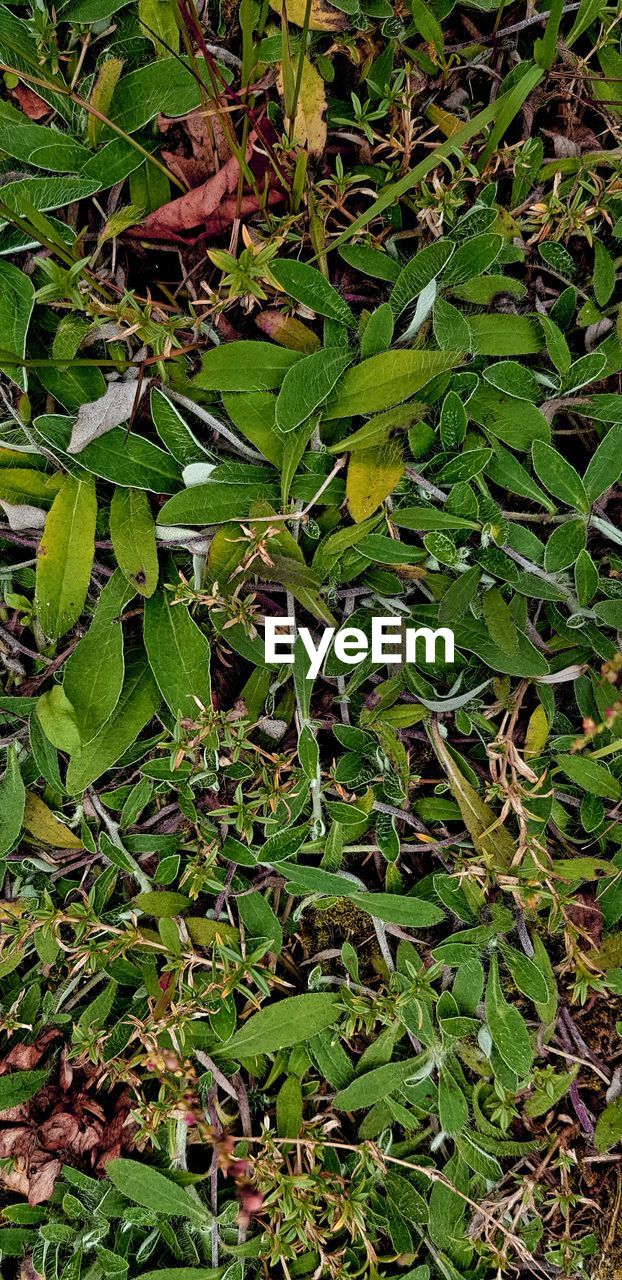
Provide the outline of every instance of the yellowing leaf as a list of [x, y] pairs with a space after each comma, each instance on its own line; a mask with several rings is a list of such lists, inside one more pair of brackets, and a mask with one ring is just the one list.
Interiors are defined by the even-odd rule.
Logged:
[[516, 851], [516, 845], [511, 835], [499, 821], [491, 806], [482, 799], [463, 774], [444, 742], [435, 723], [431, 722], [429, 730], [431, 740], [438, 759], [446, 774], [452, 794], [461, 812], [464, 823], [478, 852], [499, 867], [507, 866], [511, 863]]
[[[299, 145], [306, 146], [310, 154], [319, 155], [324, 151], [327, 135], [327, 126], [323, 117], [327, 106], [324, 82], [316, 69], [308, 59], [304, 56], [299, 94], [294, 125], [294, 139]], [[279, 92], [284, 96], [282, 67], [278, 73], [278, 82]]]
[[[340, 31], [347, 27], [348, 19], [346, 15], [336, 10], [321, 0], [312, 0], [309, 24], [309, 30], [330, 31]], [[302, 28], [304, 24], [306, 8], [306, 0], [287, 0], [287, 20]], [[282, 0], [270, 0], [270, 6], [275, 12], [282, 14]]]
[[23, 822], [26, 829], [37, 841], [58, 849], [83, 849], [84, 845], [80, 838], [71, 831], [65, 824], [58, 820], [45, 803], [34, 792], [28, 792], [26, 796]]
[[392, 492], [402, 477], [404, 470], [403, 458], [400, 449], [392, 444], [380, 449], [364, 449], [352, 454], [348, 469], [346, 492], [350, 514], [355, 522], [359, 524], [372, 514]]
[[524, 754], [526, 760], [536, 757], [540, 755], [546, 743], [549, 729], [548, 722], [544, 708], [541, 704], [536, 707], [530, 718], [526, 734]]

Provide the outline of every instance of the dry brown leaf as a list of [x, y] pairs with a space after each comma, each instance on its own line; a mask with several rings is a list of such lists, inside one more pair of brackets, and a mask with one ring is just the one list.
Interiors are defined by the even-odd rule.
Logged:
[[[311, 155], [321, 155], [326, 145], [327, 127], [324, 115], [327, 105], [324, 81], [317, 70], [308, 59], [304, 56], [299, 96], [297, 104], [294, 126], [294, 141], [307, 148]], [[278, 73], [278, 87], [283, 98], [283, 83], [282, 68]]]
[[47, 103], [29, 87], [24, 84], [20, 83], [11, 91], [11, 96], [17, 100], [22, 111], [31, 121], [37, 121], [45, 117], [51, 113], [52, 107]]

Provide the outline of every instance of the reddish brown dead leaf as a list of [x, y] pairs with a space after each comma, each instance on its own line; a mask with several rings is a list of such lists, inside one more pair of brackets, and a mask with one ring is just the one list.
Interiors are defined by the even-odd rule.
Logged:
[[22, 111], [31, 121], [37, 121], [45, 117], [50, 114], [52, 108], [29, 87], [20, 83], [16, 88], [11, 91], [11, 95], [17, 100]]

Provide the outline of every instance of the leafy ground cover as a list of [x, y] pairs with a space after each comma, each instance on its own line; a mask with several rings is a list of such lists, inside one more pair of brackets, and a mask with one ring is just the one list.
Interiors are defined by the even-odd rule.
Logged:
[[[0, 586], [0, 858], [0, 1258], [6, 1280], [247, 1280], [306, 1277], [406, 1280], [619, 1276], [622, 1185], [622, 694], [621, 384], [622, 66], [619, 7], [592, 0], [550, 6], [403, 0], [208, 0], [37, 0], [0, 6]], [[314, 680], [299, 636], [293, 664], [265, 662], [263, 620], [278, 615], [320, 634], [346, 625], [369, 635], [372, 616], [397, 619], [393, 661], [350, 664], [329, 653]], [[454, 663], [405, 650], [411, 623], [455, 630]]]

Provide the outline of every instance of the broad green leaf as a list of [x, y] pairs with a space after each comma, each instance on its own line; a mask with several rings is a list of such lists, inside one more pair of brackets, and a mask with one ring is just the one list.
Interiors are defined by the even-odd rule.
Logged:
[[461, 1132], [468, 1120], [468, 1104], [462, 1089], [446, 1064], [439, 1071], [438, 1095], [439, 1109], [439, 1116], [444, 1132], [451, 1136]]
[[587, 512], [590, 504], [582, 480], [575, 470], [557, 450], [543, 441], [536, 440], [532, 447], [532, 453], [534, 468], [539, 479], [552, 495], [571, 507], [583, 512]]
[[462, 359], [462, 354], [455, 351], [426, 351], [392, 350], [371, 357], [346, 371], [340, 382], [336, 393], [329, 401], [324, 411], [324, 417], [331, 419], [361, 414], [365, 415], [389, 408], [411, 397], [437, 375], [458, 365]]
[[68, 172], [78, 173], [90, 157], [89, 151], [68, 134], [56, 129], [33, 123], [6, 100], [0, 103], [0, 149], [8, 155], [35, 168], [53, 171], [57, 173]]
[[613, 258], [601, 240], [596, 239], [594, 245], [594, 267], [593, 282], [594, 294], [596, 301], [600, 307], [605, 307], [609, 301], [615, 288], [616, 280], [616, 268]]
[[477, 530], [479, 526], [476, 522], [453, 514], [444, 510], [438, 510], [432, 507], [413, 507], [398, 508], [392, 515], [392, 520], [397, 526], [421, 532], [443, 530]]
[[601, 600], [594, 607], [594, 611], [599, 620], [603, 621], [605, 624], [618, 630], [622, 629], [622, 599]]
[[140, 1273], [138, 1280], [222, 1280], [222, 1268], [184, 1267], [165, 1267], [152, 1271]]
[[454, 286], [460, 285], [485, 271], [496, 261], [503, 246], [503, 241], [500, 235], [493, 233], [485, 233], [479, 236], [475, 236], [459, 247], [443, 272], [442, 281], [442, 289], [450, 289]]
[[535, 962], [518, 950], [505, 943], [501, 945], [501, 955], [510, 972], [515, 983], [519, 990], [536, 1004], [546, 1004], [549, 997], [549, 989], [544, 976]]
[[518, 643], [518, 633], [509, 607], [500, 591], [496, 587], [492, 587], [483, 593], [482, 600], [483, 617], [490, 634], [494, 642], [507, 653], [511, 655], [516, 652]]
[[58, 750], [72, 754], [80, 748], [81, 739], [75, 711], [62, 686], [57, 684], [38, 699], [36, 713], [42, 728], [47, 738]]
[[481, 576], [481, 569], [477, 566], [472, 566], [454, 580], [442, 598], [439, 608], [439, 621], [441, 625], [448, 625], [466, 613], [472, 601], [475, 597]]
[[64, 690], [74, 711], [82, 740], [86, 742], [94, 736], [112, 713], [120, 696], [124, 677], [123, 637], [121, 619], [122, 610], [132, 597], [134, 592], [118, 570], [110, 579], [102, 592], [89, 629], [70, 656], [64, 669]]
[[180, 893], [165, 890], [161, 891], [146, 891], [137, 895], [133, 903], [144, 913], [157, 919], [162, 919], [170, 918], [183, 913], [190, 904], [190, 899]]
[[162, 589], [146, 601], [144, 617], [144, 640], [151, 668], [161, 693], [174, 716], [179, 715], [195, 720], [200, 712], [196, 700], [206, 709], [211, 709], [210, 642], [190, 616], [188, 606], [183, 602], [175, 602], [168, 591]]
[[467, 415], [462, 401], [455, 391], [449, 391], [445, 397], [442, 405], [440, 423], [440, 436], [444, 450], [451, 450], [462, 444], [466, 433], [467, 425]]
[[493, 954], [490, 961], [490, 968], [485, 996], [486, 1020], [494, 1045], [502, 1060], [521, 1080], [528, 1076], [532, 1061], [532, 1051], [527, 1027], [518, 1009], [506, 1000], [500, 984], [497, 956]]
[[480, 355], [504, 357], [535, 354], [542, 349], [542, 337], [540, 327], [536, 319], [526, 316], [495, 313], [468, 316], [468, 322], [471, 335], [471, 349], [475, 354]]
[[585, 546], [586, 538], [586, 528], [585, 521], [580, 519], [566, 521], [555, 528], [550, 535], [546, 545], [544, 565], [547, 572], [556, 573], [574, 565]]
[[406, 306], [417, 298], [424, 288], [435, 279], [454, 253], [455, 247], [447, 238], [434, 242], [418, 252], [401, 271], [395, 283], [390, 296], [390, 304], [395, 316], [399, 316]]
[[[202, 525], [223, 523], [233, 520], [246, 520], [250, 514], [253, 504], [264, 499], [274, 504], [278, 501], [278, 490], [258, 481], [255, 485], [228, 484], [209, 479], [208, 483], [195, 485], [176, 494], [168, 500], [158, 514], [158, 524], [163, 525]], [[287, 438], [288, 442], [296, 438], [296, 433], [291, 433]]]
[[441, 350], [461, 350], [465, 352], [471, 351], [471, 333], [468, 322], [459, 309], [443, 298], [437, 298], [433, 312], [433, 327], [436, 340]]
[[349, 306], [337, 291], [315, 267], [293, 259], [279, 259], [270, 263], [270, 273], [288, 296], [292, 297], [317, 314], [330, 318], [350, 327], [354, 327], [355, 319]]
[[400, 447], [391, 443], [380, 449], [366, 449], [355, 452], [350, 458], [347, 477], [346, 494], [350, 514], [355, 523], [360, 524], [375, 512], [381, 504], [393, 491], [401, 479], [404, 472], [404, 463]]
[[116, 488], [113, 494], [110, 510], [110, 529], [116, 561], [128, 582], [141, 596], [150, 597], [156, 589], [159, 570], [154, 522], [147, 494], [141, 490]]
[[556, 762], [566, 777], [585, 791], [591, 794], [615, 801], [619, 800], [622, 793], [622, 788], [618, 779], [602, 764], [581, 755], [557, 755]]
[[[404, 1176], [393, 1171], [386, 1175], [384, 1186], [389, 1197], [398, 1211], [408, 1223], [418, 1224], [427, 1222], [428, 1216], [428, 1208], [424, 1198]], [[407, 1276], [402, 1279], [407, 1280]]]
[[45, 415], [35, 420], [34, 427], [38, 434], [73, 474], [82, 475], [89, 472], [116, 485], [145, 489], [158, 494], [175, 492], [182, 484], [181, 471], [172, 457], [149, 440], [132, 431], [128, 434], [125, 428], [117, 427], [85, 447], [76, 458], [67, 453], [73, 420], [59, 415]]
[[211, 1219], [209, 1212], [197, 1201], [191, 1198], [185, 1190], [172, 1180], [143, 1162], [121, 1158], [110, 1161], [107, 1166], [107, 1175], [117, 1190], [133, 1202], [162, 1216], [188, 1219], [196, 1226], [206, 1227]]
[[302, 358], [303, 354], [265, 342], [245, 341], [224, 344], [207, 351], [203, 357], [201, 369], [192, 382], [196, 387], [221, 392], [264, 391], [280, 387], [287, 371]]
[[[27, 372], [25, 367], [4, 361], [6, 356], [13, 356], [17, 361], [23, 360], [26, 354], [26, 339], [34, 302], [35, 292], [33, 284], [29, 277], [12, 264], [0, 260], [0, 369], [24, 391], [27, 386]], [[0, 116], [0, 137], [2, 132]]]
[[12, 850], [19, 836], [23, 819], [26, 794], [14, 746], [10, 746], [8, 750], [6, 769], [0, 784], [0, 857], [3, 857]]
[[399, 1062], [392, 1062], [378, 1067], [359, 1076], [347, 1087], [336, 1094], [332, 1103], [337, 1111], [354, 1111], [369, 1107], [399, 1091], [404, 1083], [417, 1077], [425, 1067], [426, 1061], [425, 1054]]
[[62, 476], [58, 473], [49, 475], [37, 470], [18, 467], [0, 467], [0, 501], [15, 505], [25, 505], [49, 509], [62, 483]]
[[37, 613], [43, 632], [51, 639], [57, 639], [67, 632], [79, 618], [85, 603], [94, 556], [94, 542], [97, 505], [94, 482], [89, 479], [80, 480], [67, 475], [47, 517], [43, 534], [38, 550], [35, 598]]
[[604, 493], [618, 482], [622, 473], [622, 422], [612, 426], [598, 446], [590, 460], [584, 475], [583, 481], [590, 503], [594, 503]]
[[328, 993], [311, 993], [289, 997], [264, 1007], [250, 1017], [219, 1051], [237, 1060], [266, 1053], [273, 1053], [305, 1041], [335, 1023], [339, 1015], [337, 995]]
[[344, 245], [339, 252], [342, 259], [350, 266], [367, 276], [387, 282], [395, 282], [400, 272], [399, 264], [386, 252], [363, 245]]
[[10, 1072], [0, 1077], [0, 1113], [24, 1103], [37, 1094], [44, 1086], [49, 1076], [49, 1071], [41, 1069]]
[[154, 715], [160, 702], [160, 695], [144, 655], [140, 650], [128, 656], [123, 688], [112, 714], [99, 730], [71, 760], [67, 774], [67, 789], [72, 794], [81, 793], [107, 770], [112, 768], [128, 749], [134, 745], [141, 731]]
[[289, 369], [284, 378], [276, 403], [275, 425], [282, 432], [290, 432], [299, 426], [326, 400], [353, 358], [349, 351], [336, 348], [320, 351], [304, 357]]
[[540, 386], [530, 369], [513, 360], [507, 360], [491, 365], [482, 372], [485, 380], [499, 391], [512, 398], [534, 402], [540, 398], [541, 394]]
[[150, 402], [152, 418], [160, 439], [177, 463], [183, 467], [206, 460], [206, 451], [195, 438], [190, 429], [174, 405], [162, 391], [154, 387], [151, 392]]
[[282, 1138], [295, 1138], [299, 1136], [303, 1120], [303, 1105], [301, 1085], [297, 1076], [291, 1075], [286, 1078], [277, 1095], [276, 1102], [276, 1124], [278, 1136]]

